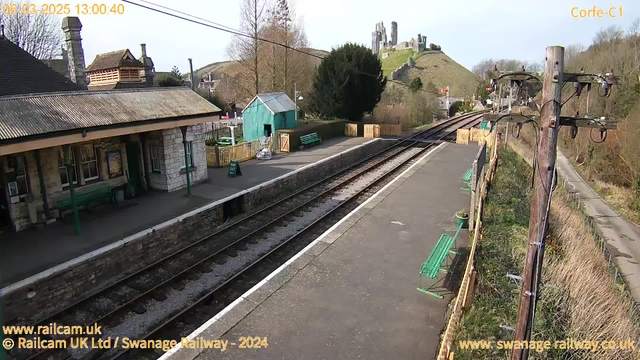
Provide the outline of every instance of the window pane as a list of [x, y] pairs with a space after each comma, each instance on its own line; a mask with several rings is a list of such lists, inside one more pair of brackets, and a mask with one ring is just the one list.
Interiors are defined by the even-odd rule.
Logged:
[[82, 163], [82, 167], [83, 177], [86, 179], [91, 177], [91, 175], [89, 169], [88, 163], [84, 163], [83, 165]]
[[97, 161], [93, 161], [88, 164], [89, 166], [89, 172], [91, 177], [96, 177], [98, 176]]
[[69, 183], [68, 180], [67, 170], [66, 167], [60, 167], [60, 175], [61, 183], [63, 186]]
[[25, 176], [20, 176], [22, 177], [17, 177], [16, 180], [18, 187], [18, 193], [21, 194], [26, 194], [30, 191], [28, 191], [28, 186], [27, 181]]

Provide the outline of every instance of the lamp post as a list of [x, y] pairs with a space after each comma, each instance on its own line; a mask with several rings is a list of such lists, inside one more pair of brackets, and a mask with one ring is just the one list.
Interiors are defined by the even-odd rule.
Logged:
[[295, 116], [295, 122], [294, 124], [297, 129], [298, 117], [298, 113], [297, 100], [301, 100], [305, 99], [301, 96], [298, 97], [299, 92], [297, 90], [297, 83], [294, 83], [294, 98], [295, 110], [294, 108]]

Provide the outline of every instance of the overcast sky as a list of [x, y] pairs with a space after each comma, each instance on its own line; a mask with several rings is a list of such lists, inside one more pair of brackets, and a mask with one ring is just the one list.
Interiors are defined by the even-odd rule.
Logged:
[[[453, 0], [443, 1], [421, 0], [290, 0], [296, 2], [297, 15], [303, 18], [308, 39], [312, 47], [327, 50], [346, 42], [353, 42], [370, 46], [372, 32], [376, 22], [384, 21], [389, 37], [391, 20], [398, 22], [398, 41], [408, 41], [419, 33], [427, 36], [427, 42], [441, 45], [444, 52], [467, 68], [486, 58], [514, 58], [530, 61], [542, 61], [546, 46], [579, 43], [589, 45], [594, 35], [599, 29], [615, 24], [626, 30], [635, 19], [640, 17], [640, 0], [547, 0], [527, 1], [505, 0]], [[82, 34], [86, 65], [90, 64], [98, 53], [129, 48], [136, 57], [140, 56], [140, 43], [147, 43], [147, 54], [152, 57], [157, 71], [168, 71], [176, 64], [184, 74], [188, 71], [188, 57], [193, 58], [194, 70], [212, 62], [227, 60], [226, 51], [231, 35], [124, 3], [124, 15], [79, 15], [83, 25]], [[241, 0], [153, 0], [153, 2], [235, 28], [239, 25], [239, 11]], [[573, 18], [571, 8], [592, 9], [594, 5], [606, 12], [612, 7], [622, 7], [622, 17], [610, 18]], [[88, 0], [69, 0], [70, 4], [93, 3]], [[121, 3], [116, 0], [103, 0], [107, 6]]]

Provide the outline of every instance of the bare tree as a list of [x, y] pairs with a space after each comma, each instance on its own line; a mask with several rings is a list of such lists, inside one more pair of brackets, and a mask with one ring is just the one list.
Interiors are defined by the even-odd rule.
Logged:
[[575, 61], [579, 54], [585, 51], [585, 46], [581, 44], [577, 43], [578, 44], [572, 44], [566, 47], [565, 50], [564, 57], [564, 61], [565, 67], [570, 68], [572, 68], [575, 62]]
[[242, 74], [245, 81], [238, 84], [244, 88], [249, 95], [254, 95], [260, 92], [260, 69], [259, 54], [263, 44], [259, 41], [260, 31], [265, 19], [265, 0], [243, 0], [241, 6], [239, 31], [251, 37], [235, 36], [228, 49], [228, 53], [231, 58], [239, 62], [245, 70]]
[[[11, 13], [6, 14], [2, 10], [0, 13], [0, 23], [5, 26], [5, 36], [21, 48], [35, 57], [39, 59], [50, 59], [59, 55], [63, 39], [59, 19], [54, 15], [39, 13], [33, 14], [28, 11]], [[10, 4], [4, 4], [11, 6], [15, 5], [17, 10], [30, 5], [21, 0]]]
[[267, 76], [271, 78], [271, 91], [284, 91], [293, 97], [294, 84], [298, 84], [298, 90], [311, 88], [313, 69], [312, 59], [308, 55], [297, 52], [290, 49], [308, 48], [308, 44], [305, 32], [303, 19], [296, 19], [294, 4], [286, 0], [279, 0], [268, 10], [269, 18], [261, 32], [263, 38], [285, 45], [286, 47], [274, 45], [268, 50], [264, 49], [262, 57], [267, 64]]
[[472, 71], [472, 72], [480, 77], [484, 80], [488, 80], [488, 72], [494, 68], [494, 64], [496, 64], [495, 60], [493, 59], [486, 59], [484, 60], [483, 60], [479, 63], [473, 66]]
[[607, 42], [614, 42], [623, 38], [624, 34], [623, 30], [619, 26], [615, 25], [611, 25], [605, 29], [601, 29], [601, 30], [597, 32], [593, 39], [593, 44], [598, 45]]
[[634, 20], [630, 26], [627, 31], [627, 34], [629, 38], [633, 37], [640, 36], [640, 18], [638, 18]]

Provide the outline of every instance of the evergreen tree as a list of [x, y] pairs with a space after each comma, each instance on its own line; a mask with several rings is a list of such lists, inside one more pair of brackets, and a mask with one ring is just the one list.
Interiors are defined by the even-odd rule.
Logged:
[[386, 85], [387, 79], [383, 75], [381, 62], [376, 55], [372, 54], [371, 50], [361, 45], [348, 43], [331, 51], [328, 56], [323, 59], [317, 71], [314, 82], [313, 109], [323, 117], [329, 117], [342, 118], [354, 121], [361, 120], [364, 112], [371, 112], [379, 101]]
[[409, 88], [412, 92], [416, 93], [415, 92], [422, 89], [423, 88], [423, 84], [420, 77], [415, 77], [411, 82], [409, 86]]
[[181, 74], [178, 67], [177, 66], [173, 66], [172, 71], [171, 69], [170, 75], [177, 79], [179, 79], [181, 78]]

